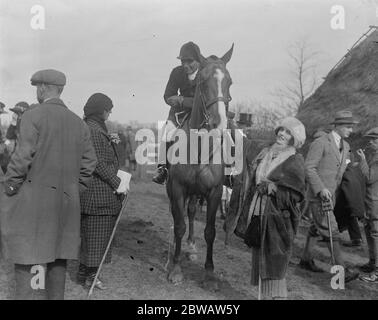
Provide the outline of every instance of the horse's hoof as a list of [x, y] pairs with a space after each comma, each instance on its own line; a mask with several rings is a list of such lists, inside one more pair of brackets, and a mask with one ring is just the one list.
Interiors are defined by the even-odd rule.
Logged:
[[172, 271], [169, 272], [168, 277], [168, 281], [175, 285], [178, 285], [182, 283], [183, 281], [183, 274], [180, 267], [179, 266], [175, 266], [172, 270]]
[[203, 281], [203, 287], [205, 290], [212, 291], [214, 292], [219, 291], [219, 280], [213, 275], [206, 275], [204, 280]]

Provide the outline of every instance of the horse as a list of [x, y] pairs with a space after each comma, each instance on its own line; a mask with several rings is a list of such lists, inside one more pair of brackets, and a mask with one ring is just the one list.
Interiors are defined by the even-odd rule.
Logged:
[[[209, 290], [218, 290], [218, 281], [214, 273], [213, 252], [213, 245], [216, 233], [215, 226], [216, 213], [221, 200], [224, 175], [224, 160], [219, 163], [201, 162], [197, 164], [187, 163], [180, 163], [170, 164], [168, 170], [168, 179], [166, 185], [166, 189], [170, 203], [170, 209], [173, 217], [174, 227], [175, 248], [173, 258], [173, 263], [168, 271], [168, 280], [175, 284], [181, 283], [184, 277], [180, 264], [181, 247], [182, 239], [186, 231], [185, 216], [184, 212], [186, 203], [188, 203], [187, 210], [189, 222], [189, 230], [188, 243], [194, 258], [196, 250], [194, 239], [194, 220], [198, 196], [204, 196], [207, 204], [206, 225], [204, 232], [207, 248], [203, 286]], [[215, 54], [205, 59], [199, 52], [201, 67], [198, 72], [193, 106], [190, 117], [183, 129], [188, 136], [191, 129], [220, 130], [227, 129], [227, 119], [226, 115], [228, 104], [231, 99], [229, 91], [232, 81], [226, 65], [231, 60], [234, 44], [231, 49], [219, 59]], [[186, 142], [187, 154], [191, 153], [189, 143]]]

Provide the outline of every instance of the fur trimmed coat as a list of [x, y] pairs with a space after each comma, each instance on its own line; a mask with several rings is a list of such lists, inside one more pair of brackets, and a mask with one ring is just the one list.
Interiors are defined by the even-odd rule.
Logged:
[[[299, 207], [305, 196], [305, 177], [304, 160], [301, 154], [296, 153], [288, 158], [280, 164], [268, 175], [268, 179], [276, 184], [277, 190], [274, 195], [269, 195], [262, 213], [261, 238], [261, 263], [260, 270], [262, 279], [283, 279], [285, 275], [293, 247], [293, 242], [299, 223], [301, 212]], [[248, 183], [245, 187], [244, 191], [244, 195], [239, 206], [239, 210], [235, 213], [233, 217], [229, 217], [228, 221], [229, 225], [227, 230], [243, 238], [247, 228], [249, 210], [252, 202], [253, 196], [258, 189], [255, 182], [256, 169], [270, 148], [264, 148], [254, 160], [250, 166]]]

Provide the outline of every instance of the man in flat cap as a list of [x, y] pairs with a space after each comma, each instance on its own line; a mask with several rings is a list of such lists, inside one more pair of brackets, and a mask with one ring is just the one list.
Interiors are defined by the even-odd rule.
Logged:
[[152, 180], [159, 184], [164, 184], [167, 177], [166, 152], [170, 145], [172, 136], [177, 126], [181, 124], [186, 115], [192, 110], [194, 95], [196, 87], [196, 78], [201, 66], [201, 59], [204, 59], [201, 54], [198, 45], [192, 42], [188, 42], [181, 47], [179, 55], [177, 58], [181, 60], [181, 65], [176, 67], [172, 70], [165, 90], [164, 97], [165, 102], [171, 107], [168, 119], [165, 125], [162, 140], [160, 143], [159, 156], [159, 162], [157, 171]]
[[368, 273], [370, 273], [369, 276], [361, 277], [364, 282], [378, 283], [378, 126], [368, 131], [365, 136], [369, 141], [368, 147], [371, 152], [371, 157], [368, 163], [365, 154], [362, 149], [357, 150], [357, 153], [360, 158], [360, 168], [366, 179], [365, 210], [366, 210], [365, 229], [366, 236], [369, 254], [369, 262], [366, 264], [360, 267], [361, 271]]
[[[357, 122], [349, 110], [337, 111], [333, 122], [334, 128], [330, 133], [321, 136], [313, 141], [308, 151], [305, 163], [306, 178], [309, 184], [309, 188], [307, 196], [308, 204], [313, 216], [313, 221], [308, 233], [305, 248], [299, 266], [304, 269], [314, 272], [324, 272], [314, 263], [313, 256], [313, 249], [316, 243], [316, 238], [318, 234], [328, 241], [328, 246], [331, 254], [334, 253], [334, 258], [336, 265], [340, 265], [345, 267], [345, 265], [339, 242], [341, 237], [333, 211], [330, 215], [330, 223], [328, 223], [327, 214], [323, 209], [328, 202], [333, 208], [337, 196], [343, 175], [349, 162], [350, 146], [344, 139], [349, 137], [353, 130], [354, 126]], [[345, 283], [354, 280], [358, 277], [358, 273], [346, 267], [345, 272]], [[329, 240], [332, 234], [332, 244]]]
[[[67, 259], [78, 259], [80, 243], [80, 211], [79, 192], [85, 190], [89, 183], [97, 162], [88, 127], [77, 115], [70, 111], [60, 98], [67, 79], [63, 73], [53, 70], [42, 70], [32, 75], [31, 84], [37, 87], [37, 98], [40, 104], [24, 113], [21, 120], [18, 145], [8, 166], [4, 184], [5, 193], [1, 202], [1, 227], [5, 257], [15, 264], [16, 299], [64, 299], [64, 294]], [[36, 276], [45, 278], [45, 282], [32, 280]]]

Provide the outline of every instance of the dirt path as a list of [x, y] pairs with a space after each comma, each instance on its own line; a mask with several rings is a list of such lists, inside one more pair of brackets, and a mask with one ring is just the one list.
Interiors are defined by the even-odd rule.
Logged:
[[[226, 248], [224, 244], [224, 233], [222, 229], [223, 220], [217, 218], [217, 234], [214, 246], [214, 256], [215, 270], [220, 282], [220, 289], [216, 292], [205, 291], [201, 286], [206, 249], [206, 245], [203, 237], [205, 212], [197, 213], [195, 228], [196, 242], [199, 253], [196, 261], [190, 261], [184, 251], [182, 259], [182, 265], [185, 279], [183, 284], [175, 286], [167, 282], [165, 267], [167, 261], [169, 246], [170, 228], [172, 224], [172, 219], [168, 209], [168, 202], [165, 192], [165, 188], [149, 182], [138, 181], [133, 183], [127, 210], [120, 223], [117, 234], [116, 246], [113, 251], [113, 259], [112, 263], [104, 267], [102, 277], [110, 289], [103, 291], [95, 291], [92, 299], [196, 299], [200, 300], [213, 299], [257, 299], [257, 289], [249, 285], [251, 262], [251, 255], [247, 247], [237, 238], [233, 238], [230, 245]], [[345, 290], [333, 290], [330, 286], [331, 273], [327, 273], [315, 275], [296, 267], [303, 246], [306, 228], [302, 225], [295, 244], [295, 252], [288, 273], [288, 282], [289, 298], [294, 299], [378, 299], [378, 285], [370, 285], [357, 280], [347, 285]], [[13, 295], [13, 271], [9, 264], [0, 260], [0, 299], [11, 299]], [[86, 291], [74, 282], [77, 266], [77, 262], [71, 261], [69, 265], [69, 274], [66, 287], [66, 299], [86, 299]], [[363, 249], [346, 249], [346, 260], [353, 264], [366, 262], [366, 255]], [[319, 244], [317, 252], [317, 260], [324, 269], [329, 270], [329, 256], [324, 244]]]

